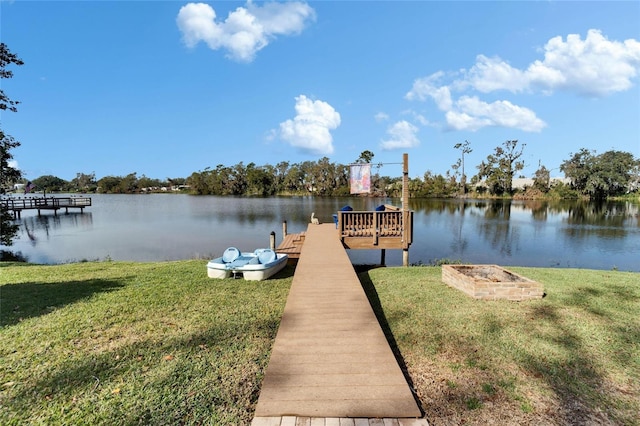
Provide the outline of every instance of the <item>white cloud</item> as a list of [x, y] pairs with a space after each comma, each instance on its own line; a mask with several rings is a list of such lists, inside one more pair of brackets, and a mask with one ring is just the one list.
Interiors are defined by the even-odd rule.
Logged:
[[12, 159], [7, 162], [8, 166], [14, 169], [19, 170], [19, 165], [17, 161]]
[[441, 80], [445, 73], [439, 71], [427, 77], [421, 78], [416, 80], [411, 90], [405, 96], [406, 99], [411, 100], [417, 100], [424, 101], [428, 98], [432, 98], [440, 110], [446, 111], [450, 109], [452, 105], [452, 102], [450, 90], [448, 86], [440, 86], [439, 88], [436, 84]]
[[389, 119], [389, 115], [383, 112], [376, 113], [374, 117], [377, 122], [381, 122], [386, 121]]
[[204, 42], [213, 50], [226, 49], [231, 59], [242, 62], [250, 62], [254, 59], [257, 52], [267, 46], [276, 36], [298, 34], [303, 30], [307, 22], [315, 19], [315, 11], [305, 3], [297, 2], [273, 3], [267, 3], [262, 6], [258, 6], [249, 1], [245, 7], [239, 7], [229, 13], [224, 21], [216, 22], [216, 12], [210, 5], [202, 3], [190, 3], [182, 7], [179, 12], [176, 21], [178, 26], [183, 35], [183, 41], [189, 47], [195, 47], [200, 41]]
[[322, 155], [329, 155], [334, 152], [333, 139], [330, 131], [335, 129], [340, 125], [341, 121], [340, 114], [330, 105], [324, 101], [308, 99], [305, 95], [301, 95], [295, 98], [296, 102], [295, 108], [296, 112], [296, 118], [280, 123], [280, 138], [288, 143], [292, 146], [313, 154]]
[[420, 142], [416, 135], [419, 129], [414, 125], [404, 120], [402, 120], [392, 125], [387, 131], [387, 133], [391, 138], [383, 141], [380, 144], [382, 150], [392, 150], [397, 149], [410, 148], [418, 146]]
[[413, 110], [409, 109], [410, 110], [403, 111], [402, 114], [406, 115], [410, 115], [413, 119], [416, 122], [420, 125], [425, 126], [433, 126], [433, 123], [432, 123], [425, 117], [421, 114]]
[[590, 29], [583, 41], [578, 33], [568, 35], [565, 42], [560, 36], [550, 39], [544, 47], [544, 60], [534, 60], [524, 71], [514, 68], [499, 58], [488, 58], [483, 55], [478, 55], [476, 63], [467, 73], [464, 80], [456, 82], [462, 86], [469, 85], [480, 92], [487, 93], [499, 90], [506, 90], [513, 93], [540, 90], [548, 94], [560, 89], [582, 95], [601, 97], [617, 92], [630, 89], [633, 85], [632, 81], [640, 71], [640, 42], [631, 38], [623, 42], [610, 41], [598, 30]]
[[601, 97], [617, 92], [628, 90], [634, 85], [632, 81], [640, 71], [640, 41], [629, 39], [622, 42], [610, 41], [598, 30], [590, 29], [583, 41], [577, 33], [568, 35], [565, 42], [560, 36], [551, 39], [544, 47], [545, 55], [542, 61], [538, 60], [532, 63], [528, 68], [526, 72], [532, 86], [538, 86], [544, 89], [572, 91], [582, 95]]
[[536, 117], [535, 113], [529, 109], [517, 106], [508, 101], [498, 101], [491, 103], [484, 102], [475, 97], [463, 96], [456, 103], [456, 107], [446, 113], [446, 118], [448, 126], [455, 130], [463, 130], [476, 131], [483, 127], [492, 126], [497, 126], [511, 128], [517, 128], [525, 131], [534, 132], [538, 132], [547, 126], [545, 122]]
[[[516, 105], [507, 99], [488, 103], [470, 95], [474, 91], [482, 93], [505, 91], [515, 94], [534, 93], [539, 92], [549, 95], [559, 90], [566, 91], [585, 96], [602, 97], [617, 92], [628, 90], [633, 87], [634, 81], [640, 72], [640, 42], [631, 38], [622, 42], [608, 40], [600, 31], [591, 29], [584, 40], [577, 34], [569, 34], [565, 40], [558, 36], [549, 40], [544, 47], [544, 58], [534, 61], [524, 69], [518, 69], [498, 57], [490, 58], [484, 55], [477, 55], [475, 64], [467, 71], [463, 70], [458, 74], [447, 75], [442, 71], [415, 80], [412, 88], [404, 97], [409, 100], [424, 101], [431, 99], [440, 110], [444, 112], [448, 128], [459, 130], [477, 130], [489, 126], [499, 126], [533, 132], [541, 131], [546, 125], [531, 109]], [[454, 93], [461, 93], [456, 101]], [[447, 76], [451, 81], [444, 81]]]
[[516, 93], [525, 90], [528, 84], [527, 79], [524, 72], [512, 67], [508, 63], [496, 58], [489, 58], [483, 55], [479, 55], [476, 59], [476, 63], [469, 71], [466, 78], [466, 82], [478, 91], [485, 93], [503, 89]]

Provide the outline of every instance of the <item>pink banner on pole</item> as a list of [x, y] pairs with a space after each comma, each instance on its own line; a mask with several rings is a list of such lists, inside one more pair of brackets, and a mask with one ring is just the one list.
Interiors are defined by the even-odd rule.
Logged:
[[351, 165], [350, 176], [350, 193], [355, 194], [370, 193], [371, 179], [370, 180], [371, 172], [371, 164], [358, 164], [356, 165]]

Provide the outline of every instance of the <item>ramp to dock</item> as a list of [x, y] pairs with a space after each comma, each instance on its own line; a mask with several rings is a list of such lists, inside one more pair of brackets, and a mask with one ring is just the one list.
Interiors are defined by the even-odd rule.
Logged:
[[[291, 420], [291, 416], [317, 418], [374, 418], [415, 419], [421, 417], [421, 412], [380, 326], [333, 224], [308, 225], [303, 246], [260, 393], [253, 424], [279, 424], [277, 418]], [[419, 424], [427, 424], [423, 419]]]

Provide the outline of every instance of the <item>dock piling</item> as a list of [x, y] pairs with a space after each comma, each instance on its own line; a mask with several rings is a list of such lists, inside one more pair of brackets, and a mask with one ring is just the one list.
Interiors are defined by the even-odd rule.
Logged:
[[274, 251], [276, 250], [276, 235], [274, 231], [273, 230], [270, 234], [270, 249]]

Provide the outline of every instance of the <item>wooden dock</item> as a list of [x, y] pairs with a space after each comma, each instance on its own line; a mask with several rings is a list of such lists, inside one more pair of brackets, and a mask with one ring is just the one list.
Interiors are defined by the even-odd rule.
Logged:
[[293, 259], [297, 260], [300, 256], [303, 244], [305, 240], [306, 233], [302, 233], [294, 234], [286, 234], [280, 244], [276, 249], [276, 253], [283, 253], [288, 255], [289, 259]]
[[9, 197], [0, 200], [0, 204], [5, 209], [11, 212], [15, 219], [20, 219], [22, 210], [37, 210], [39, 216], [42, 210], [52, 210], [56, 216], [59, 209], [65, 209], [66, 214], [71, 209], [79, 209], [83, 212], [84, 208], [92, 206], [92, 201], [90, 197], [33, 197], [17, 198]]
[[252, 426], [275, 425], [427, 425], [414, 396], [397, 362], [340, 239], [334, 224], [308, 225], [290, 292], [265, 374]]

